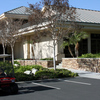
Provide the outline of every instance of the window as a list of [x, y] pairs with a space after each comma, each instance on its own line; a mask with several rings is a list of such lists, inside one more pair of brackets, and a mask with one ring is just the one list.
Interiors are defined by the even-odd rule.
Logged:
[[100, 53], [100, 34], [91, 34], [91, 53], [96, 54], [96, 53]]

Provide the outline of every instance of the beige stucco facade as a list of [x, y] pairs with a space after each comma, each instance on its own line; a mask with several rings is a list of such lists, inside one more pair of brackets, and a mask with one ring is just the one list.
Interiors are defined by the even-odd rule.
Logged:
[[[18, 58], [31, 59], [36, 59], [49, 58], [53, 58], [54, 55], [52, 54], [54, 53], [53, 48], [54, 44], [53, 46], [53, 40], [49, 37], [45, 37], [40, 40], [40, 42], [34, 44], [27, 42], [32, 40], [32, 34], [31, 36], [27, 36], [19, 41], [20, 42], [16, 42], [14, 48], [14, 52], [15, 58], [16, 58], [20, 59]], [[61, 60], [62, 57], [64, 57], [63, 51], [63, 47], [62, 49], [61, 46], [62, 41], [59, 41], [57, 45], [56, 43], [55, 50], [56, 60]], [[33, 52], [32, 50], [33, 48]]]
[[[14, 52], [15, 58], [19, 58], [30, 59], [36, 59], [49, 58], [53, 58], [53, 39], [52, 41], [50, 37], [46, 37], [42, 38], [42, 40], [38, 43], [32, 44], [27, 42], [32, 40], [32, 34], [31, 36], [27, 36], [19, 42], [16, 42], [14, 49]], [[56, 46], [56, 52], [55, 50], [56, 54], [56, 60], [60, 60], [65, 57], [64, 50], [61, 46], [61, 45], [63, 41], [63, 38], [61, 41], [60, 40]], [[91, 32], [92, 34], [91, 30], [90, 33], [87, 29], [89, 35], [87, 43], [88, 43], [87, 46], [88, 44], [88, 49], [87, 53], [91, 53]], [[99, 32], [96, 32], [96, 30], [94, 34], [99, 34]], [[33, 51], [32, 53], [32, 49], [33, 47]]]

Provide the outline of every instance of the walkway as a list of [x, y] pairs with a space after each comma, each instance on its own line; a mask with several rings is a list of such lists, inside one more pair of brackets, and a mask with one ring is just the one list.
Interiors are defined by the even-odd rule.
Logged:
[[71, 69], [67, 69], [73, 72], [78, 73], [79, 77], [83, 77], [96, 79], [100, 79], [100, 73], [98, 73], [87, 71], [79, 70]]

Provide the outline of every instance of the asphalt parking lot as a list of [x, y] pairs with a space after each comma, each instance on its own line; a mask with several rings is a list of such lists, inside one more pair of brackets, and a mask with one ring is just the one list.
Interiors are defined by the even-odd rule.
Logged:
[[100, 100], [100, 80], [98, 79], [93, 79], [78, 77], [74, 78], [59, 79], [43, 80], [35, 81], [21, 82], [17, 82], [19, 89], [19, 90], [18, 94], [14, 95], [2, 95], [0, 96], [0, 100]]

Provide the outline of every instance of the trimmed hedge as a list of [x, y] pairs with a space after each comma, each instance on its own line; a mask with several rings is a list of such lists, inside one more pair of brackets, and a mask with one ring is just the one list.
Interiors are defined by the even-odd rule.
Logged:
[[96, 54], [89, 53], [85, 54], [81, 54], [83, 55], [78, 58], [100, 58], [100, 53]]
[[[13, 68], [15, 69], [15, 75], [16, 81], [27, 81], [31, 80], [46, 79], [59, 78], [74, 77], [78, 76], [78, 74], [77, 73], [73, 73], [70, 71], [66, 69], [55, 69], [57, 70], [44, 68], [43, 67], [38, 65], [35, 65], [31, 66], [22, 66]], [[30, 70], [33, 68], [38, 69], [38, 71], [34, 74], [36, 75], [32, 75], [31, 73], [31, 75], [27, 75], [23, 73], [25, 72], [23, 71]]]
[[14, 66], [14, 69], [15, 73], [20, 72], [20, 73], [24, 73], [25, 71], [30, 70], [30, 71], [34, 68], [40, 70], [40, 69], [44, 69], [42, 66], [38, 65], [29, 65], [25, 66], [20, 66], [18, 67]]
[[72, 73], [72, 72], [65, 69], [58, 69], [54, 70], [53, 69], [49, 70], [41, 70], [37, 72], [36, 71], [35, 78], [38, 79], [45, 79], [56, 78], [60, 78], [73, 77], [78, 76], [78, 74], [76, 73]]
[[27, 81], [34, 80], [36, 78], [32, 75], [28, 75], [23, 73], [15, 73], [14, 76], [15, 74], [16, 81]]
[[14, 64], [18, 64], [20, 66], [21, 65], [18, 61], [14, 61]]
[[53, 60], [53, 58], [45, 58], [43, 59], [39, 59], [42, 60]]
[[1, 60], [0, 65], [0, 69], [1, 69], [8, 75], [9, 75], [13, 72], [12, 65], [12, 64], [6, 61], [7, 62], [2, 62]]

